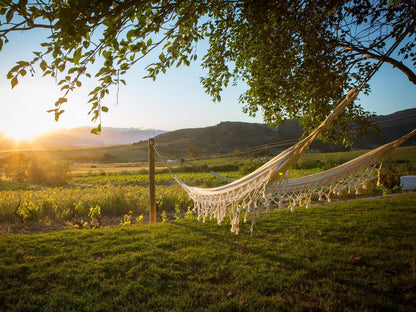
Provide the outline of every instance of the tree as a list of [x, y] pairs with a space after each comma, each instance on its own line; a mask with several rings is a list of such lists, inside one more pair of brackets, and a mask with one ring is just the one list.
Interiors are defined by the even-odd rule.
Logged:
[[[40, 1], [30, 3], [26, 0], [14, 1], [0, 1], [0, 15], [5, 21], [0, 26], [0, 50], [10, 32], [46, 28], [52, 33], [41, 45], [43, 51], [35, 52], [33, 60], [20, 62], [7, 74], [13, 88], [18, 82], [19, 77], [35, 71], [35, 65], [39, 66], [44, 75], [55, 76], [63, 93], [52, 110], [57, 121], [62, 113], [68, 93], [81, 86], [83, 79], [91, 77], [88, 66], [96, 62], [102, 65], [95, 75], [97, 86], [90, 94], [92, 120], [99, 121], [95, 134], [101, 130], [100, 114], [109, 110], [100, 103], [112, 87], [125, 83], [122, 77], [130, 68], [153, 52], [158, 54], [158, 58], [147, 65], [148, 77], [153, 79], [173, 66], [188, 65], [197, 59], [197, 43], [206, 39], [210, 45], [200, 63], [208, 71], [207, 76], [200, 80], [206, 91], [216, 101], [221, 100], [221, 91], [231, 83], [247, 83], [247, 91], [239, 97], [244, 111], [254, 116], [261, 109], [266, 123], [276, 126], [288, 119], [297, 118], [307, 133], [318, 124], [351, 87], [364, 82], [364, 91], [369, 92], [370, 88], [364, 79], [372, 70], [376, 61], [382, 59], [401, 71], [415, 84], [415, 34], [416, 8], [413, 0], [384, 0], [380, 1], [362, 0], [341, 1], [337, 0], [308, 1], [226, 0], [199, 1], [191, 0], [104, 1], [94, 0]], [[348, 139], [351, 133], [357, 133], [351, 121], [364, 126], [369, 124], [370, 113], [364, 111], [358, 104], [353, 104], [325, 135], [332, 140]], [[395, 43], [402, 43], [396, 55], [389, 55], [385, 49]], [[408, 59], [412, 61], [412, 67], [406, 66]]]
[[13, 153], [8, 157], [1, 159], [0, 162], [1, 167], [0, 178], [3, 173], [6, 178], [20, 182], [25, 182], [37, 184], [43, 184], [55, 186], [62, 186], [68, 184], [69, 170], [69, 162], [64, 160], [58, 161], [54, 161], [50, 159], [38, 158], [30, 158], [21, 153]]
[[68, 161], [64, 160], [57, 161], [53, 161], [49, 159], [39, 158], [34, 158], [30, 160], [30, 161], [26, 170], [27, 180], [28, 182], [38, 184], [43, 184], [55, 186], [63, 186], [68, 183], [69, 171], [69, 165]]
[[29, 165], [29, 160], [24, 154], [20, 153], [15, 153], [2, 160], [3, 174], [8, 178], [15, 181], [22, 182], [27, 182], [27, 177], [26, 172]]

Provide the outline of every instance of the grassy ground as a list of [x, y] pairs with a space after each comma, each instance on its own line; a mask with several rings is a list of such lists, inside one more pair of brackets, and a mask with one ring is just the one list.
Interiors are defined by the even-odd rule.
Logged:
[[416, 311], [416, 194], [407, 194], [387, 198], [336, 203], [307, 210], [298, 208], [294, 214], [285, 209], [261, 216], [250, 237], [250, 224], [244, 224], [240, 235], [231, 234], [229, 225], [218, 226], [214, 221], [203, 224], [192, 219], [154, 225], [140, 225], [94, 230], [76, 230], [30, 235], [0, 235], [0, 311], [287, 311]]

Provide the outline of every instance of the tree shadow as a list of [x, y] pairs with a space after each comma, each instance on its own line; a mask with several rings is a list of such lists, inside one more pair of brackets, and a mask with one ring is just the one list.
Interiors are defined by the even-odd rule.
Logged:
[[234, 249], [236, 249], [245, 254], [249, 254], [255, 256], [260, 257], [273, 263], [282, 264], [296, 270], [305, 270], [309, 271], [313, 269], [305, 265], [304, 261], [292, 259], [282, 256], [280, 256], [275, 253], [269, 253], [260, 248], [253, 247], [247, 246], [242, 242], [238, 242], [227, 238], [220, 234], [204, 230], [203, 228], [189, 224], [174, 222], [170, 223], [176, 226], [185, 228], [192, 231], [196, 232], [208, 238], [224, 245], [226, 245]]

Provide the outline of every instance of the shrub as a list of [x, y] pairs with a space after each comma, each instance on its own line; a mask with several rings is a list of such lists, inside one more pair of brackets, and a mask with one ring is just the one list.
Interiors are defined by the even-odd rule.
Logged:
[[381, 173], [380, 178], [380, 182], [383, 186], [389, 190], [392, 190], [400, 186], [400, 175], [396, 172], [392, 171], [388, 171], [388, 172]]
[[90, 207], [89, 213], [88, 215], [91, 219], [91, 225], [96, 228], [102, 227], [101, 226], [101, 210], [100, 206], [96, 205], [95, 207]]

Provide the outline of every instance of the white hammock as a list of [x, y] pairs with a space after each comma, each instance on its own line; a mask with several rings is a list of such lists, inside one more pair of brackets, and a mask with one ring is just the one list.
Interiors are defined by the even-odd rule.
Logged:
[[266, 186], [265, 190], [266, 198], [271, 198], [279, 204], [279, 208], [283, 206], [284, 202], [288, 202], [291, 208], [304, 205], [308, 208], [313, 194], [318, 195], [320, 201], [325, 196], [329, 203], [331, 200], [331, 194], [341, 195], [342, 190], [348, 190], [348, 194], [354, 191], [358, 196], [361, 188], [366, 189], [369, 182], [377, 178], [381, 168], [377, 168], [375, 165], [396, 148], [411, 137], [416, 134], [416, 129], [406, 135], [394, 141], [379, 147], [341, 165], [322, 172], [302, 177], [290, 179], [281, 179]]
[[358, 93], [354, 88], [347, 96], [334, 110], [321, 125], [317, 128], [307, 137], [293, 146], [284, 151], [262, 166], [250, 174], [238, 180], [232, 182], [224, 186], [213, 188], [201, 188], [188, 186], [175, 176], [175, 180], [183, 187], [194, 201], [196, 207], [201, 205], [214, 207], [223, 206], [239, 203], [257, 192], [270, 182], [276, 180], [295, 164], [303, 152], [322, 131], [336, 116], [340, 114], [345, 107], [355, 99]]
[[[278, 155], [255, 171], [240, 179], [223, 186], [212, 188], [202, 188], [189, 186], [184, 183], [176, 176], [173, 177], [185, 190], [194, 202], [194, 211], [201, 220], [205, 221], [206, 217], [216, 218], [220, 225], [226, 216], [230, 217], [232, 226], [231, 231], [238, 234], [239, 230], [240, 214], [244, 212], [246, 217], [251, 214], [252, 225], [255, 225], [255, 216], [263, 206], [268, 212], [271, 202], [277, 198], [280, 205], [286, 200], [291, 201], [291, 208], [298, 204], [308, 204], [312, 193], [319, 188], [320, 192], [325, 192], [323, 185], [327, 185], [338, 181], [347, 175], [355, 174], [377, 161], [403, 142], [416, 133], [416, 129], [404, 137], [391, 143], [387, 144], [341, 166], [313, 175], [296, 179], [288, 180], [286, 173], [296, 163], [303, 152], [331, 121], [341, 113], [346, 106], [356, 99], [359, 90], [352, 89], [345, 98], [324, 121], [307, 137]], [[334, 191], [331, 186], [330, 191]]]

